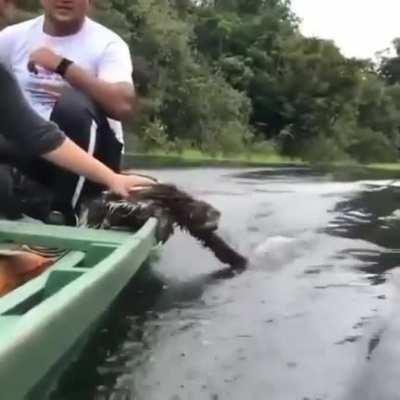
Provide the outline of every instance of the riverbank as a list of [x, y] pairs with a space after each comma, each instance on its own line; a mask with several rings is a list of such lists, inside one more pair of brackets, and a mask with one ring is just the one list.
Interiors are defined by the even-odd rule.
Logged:
[[134, 166], [150, 168], [153, 167], [176, 167], [217, 166], [230, 166], [234, 167], [247, 166], [261, 167], [272, 166], [304, 166], [318, 169], [331, 170], [346, 170], [350, 169], [358, 171], [364, 170], [364, 173], [373, 172], [380, 172], [400, 173], [400, 163], [383, 163], [363, 164], [343, 162], [339, 162], [331, 164], [311, 164], [298, 158], [292, 158], [283, 156], [276, 153], [270, 154], [248, 154], [244, 153], [229, 157], [219, 155], [215, 156], [196, 150], [186, 150], [181, 153], [170, 153], [166, 154], [160, 151], [154, 151], [150, 153], [130, 153], [125, 154], [125, 164], [130, 167]]
[[126, 166], [134, 166], [150, 168], [155, 167], [176, 167], [217, 166], [230, 166], [234, 167], [247, 166], [263, 167], [264, 166], [279, 165], [298, 166], [307, 165], [304, 161], [283, 156], [275, 153], [269, 154], [253, 154], [241, 153], [237, 155], [228, 157], [220, 155], [212, 155], [196, 150], [185, 150], [181, 153], [170, 153], [166, 154], [160, 151], [154, 151], [150, 153], [126, 153], [124, 158]]
[[391, 171], [395, 172], [396, 171], [400, 172], [400, 162], [398, 163], [380, 163], [372, 164], [368, 165], [368, 168], [375, 169]]

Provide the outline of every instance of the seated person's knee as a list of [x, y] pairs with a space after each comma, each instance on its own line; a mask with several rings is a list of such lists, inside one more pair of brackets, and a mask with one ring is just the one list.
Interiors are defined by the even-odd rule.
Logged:
[[96, 114], [96, 107], [93, 101], [87, 96], [81, 92], [73, 88], [68, 88], [62, 95], [56, 104], [51, 115], [51, 120], [57, 123], [61, 129], [70, 126], [70, 129], [77, 129], [81, 130], [86, 128], [88, 124], [90, 124]]

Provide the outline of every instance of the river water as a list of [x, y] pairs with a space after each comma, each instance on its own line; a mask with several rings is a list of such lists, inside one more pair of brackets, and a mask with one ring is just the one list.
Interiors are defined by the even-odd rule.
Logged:
[[146, 264], [113, 306], [109, 316], [76, 363], [66, 372], [53, 399], [160, 400], [400, 400], [399, 365], [400, 359], [400, 272], [396, 268], [400, 263], [400, 185], [392, 181], [336, 179], [330, 174], [319, 173], [303, 168], [237, 169], [199, 168], [154, 170], [146, 172], [164, 181], [173, 182], [217, 207], [222, 213], [220, 233], [227, 241], [249, 257], [251, 266], [240, 275], [223, 277], [214, 273], [222, 268], [210, 253], [185, 234], [177, 233], [163, 248], [159, 258]]

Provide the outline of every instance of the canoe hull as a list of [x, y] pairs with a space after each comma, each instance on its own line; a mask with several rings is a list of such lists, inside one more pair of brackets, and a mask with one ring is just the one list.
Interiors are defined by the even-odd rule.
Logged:
[[15, 307], [0, 315], [0, 329], [6, 326], [4, 333], [0, 333], [0, 383], [3, 395], [10, 400], [22, 399], [46, 376], [62, 357], [70, 351], [106, 311], [116, 297], [145, 261], [155, 244], [155, 236], [156, 220], [150, 220], [139, 232], [126, 238], [114, 251], [93, 267], [83, 271], [78, 267], [69, 270], [53, 271], [52, 282], [53, 288], [47, 298], [39, 304], [20, 315], [21, 309]]

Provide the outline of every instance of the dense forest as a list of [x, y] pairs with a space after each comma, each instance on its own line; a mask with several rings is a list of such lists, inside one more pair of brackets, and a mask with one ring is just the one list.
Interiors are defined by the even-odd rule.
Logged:
[[[389, 162], [397, 159], [400, 145], [400, 39], [393, 41], [397, 56], [389, 57], [383, 52], [377, 61], [345, 58], [332, 41], [303, 37], [299, 30], [299, 22], [288, 0], [96, 0], [94, 17], [121, 34], [131, 47], [135, 68], [134, 79], [141, 98], [139, 112], [127, 131], [135, 133], [139, 150], [160, 149], [167, 151], [179, 151], [185, 148], [197, 148], [212, 154], [265, 153], [276, 151], [282, 154], [315, 161], [356, 160], [362, 162], [382, 161]], [[24, 0], [18, 19], [26, 18], [40, 12], [39, 0]]]

